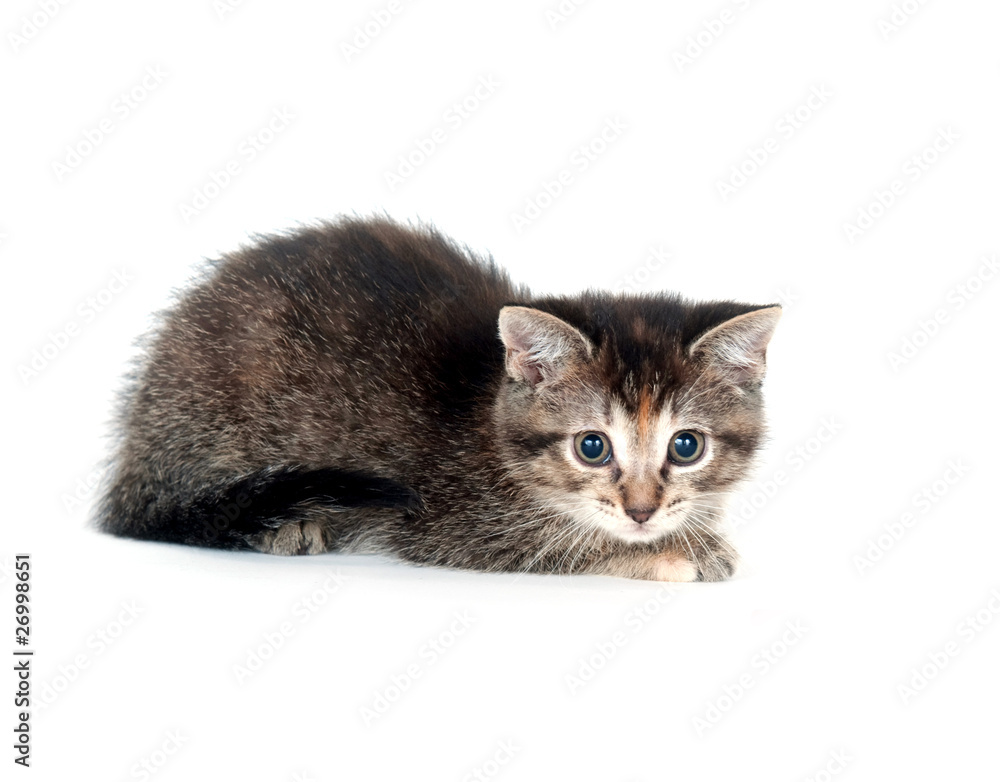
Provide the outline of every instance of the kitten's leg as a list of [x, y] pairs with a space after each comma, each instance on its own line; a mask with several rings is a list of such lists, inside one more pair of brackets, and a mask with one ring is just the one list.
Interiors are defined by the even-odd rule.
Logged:
[[587, 565], [586, 572], [643, 580], [674, 582], [721, 581], [730, 578], [735, 572], [738, 558], [732, 546], [720, 533], [699, 530], [697, 535], [682, 530], [668, 537], [658, 547], [619, 551], [604, 559], [599, 559]]
[[330, 550], [324, 538], [322, 521], [308, 520], [299, 522], [287, 522], [280, 527], [251, 535], [246, 539], [251, 548], [264, 553], [287, 556], [325, 553]]
[[668, 538], [663, 551], [653, 556], [649, 564], [649, 576], [652, 580], [669, 581], [722, 581], [733, 577], [738, 563], [738, 557], [732, 545], [721, 533], [700, 529], [696, 534], [686, 531], [681, 531]]
[[288, 556], [317, 554], [335, 551], [343, 553], [389, 553], [395, 549], [385, 543], [390, 530], [398, 529], [400, 525], [406, 526], [407, 509], [392, 506], [382, 507], [376, 506], [352, 508], [304, 504], [298, 507], [297, 514], [276, 528], [263, 531], [245, 538], [250, 547], [264, 553]]
[[699, 571], [697, 565], [690, 560], [688, 555], [674, 551], [669, 551], [652, 557], [649, 563], [649, 580], [673, 582], [693, 582], [699, 580]]

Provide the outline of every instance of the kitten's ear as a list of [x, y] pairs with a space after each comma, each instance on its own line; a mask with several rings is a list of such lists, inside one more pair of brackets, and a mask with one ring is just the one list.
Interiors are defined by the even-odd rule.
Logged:
[[506, 348], [506, 371], [513, 378], [527, 383], [533, 387], [553, 381], [572, 364], [586, 360], [592, 355], [593, 345], [579, 330], [557, 317], [533, 308], [517, 306], [502, 307], [499, 316], [499, 334]]
[[781, 307], [776, 305], [757, 310], [734, 317], [713, 328], [701, 336], [690, 346], [688, 353], [691, 358], [708, 364], [737, 385], [760, 381], [764, 377], [766, 349], [782, 312]]

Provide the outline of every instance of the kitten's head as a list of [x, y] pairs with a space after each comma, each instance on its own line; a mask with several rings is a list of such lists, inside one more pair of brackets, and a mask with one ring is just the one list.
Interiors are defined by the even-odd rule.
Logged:
[[764, 374], [766, 348], [781, 312], [778, 306], [759, 307], [729, 302], [691, 304], [674, 297], [589, 294], [579, 298], [544, 300], [531, 307], [507, 306], [500, 311], [499, 332], [506, 349], [506, 378], [498, 393], [494, 416], [501, 456], [508, 473], [528, 491], [542, 512], [569, 514], [581, 528], [600, 529], [617, 539], [632, 542], [651, 541], [684, 527], [714, 526], [725, 496], [745, 475], [765, 433], [760, 385]]

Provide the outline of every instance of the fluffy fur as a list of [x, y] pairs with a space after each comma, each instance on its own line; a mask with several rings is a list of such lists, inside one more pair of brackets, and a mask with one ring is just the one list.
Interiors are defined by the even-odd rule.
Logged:
[[[761, 385], [767, 345], [781, 309], [729, 302], [690, 303], [672, 294], [629, 295], [592, 292], [570, 297], [535, 297], [495, 266], [428, 228], [411, 228], [383, 219], [346, 219], [270, 238], [221, 258], [163, 315], [122, 399], [117, 450], [99, 513], [99, 525], [110, 533], [127, 537], [275, 553], [382, 552], [413, 563], [489, 571], [584, 572], [663, 580], [721, 580], [733, 574], [737, 557], [719, 529], [726, 496], [744, 477], [763, 436]], [[574, 437], [584, 431], [599, 431], [612, 443], [612, 459], [598, 467], [583, 463], [574, 450]], [[673, 462], [667, 452], [677, 431], [702, 432], [705, 452], [694, 465]]]

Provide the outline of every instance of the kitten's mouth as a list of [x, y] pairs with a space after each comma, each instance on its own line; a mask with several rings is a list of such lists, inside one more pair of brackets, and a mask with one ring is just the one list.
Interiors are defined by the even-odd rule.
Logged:
[[629, 518], [624, 528], [620, 527], [616, 530], [623, 539], [635, 542], [646, 541], [664, 536], [674, 531], [680, 525], [672, 521], [683, 508], [677, 507], [683, 504], [684, 499], [677, 499], [659, 509], [656, 515], [656, 519], [640, 523]]
[[658, 537], [663, 534], [662, 530], [655, 528], [647, 523], [640, 524], [636, 522], [632, 522], [626, 527], [624, 538], [632, 540], [648, 540], [655, 537]]

